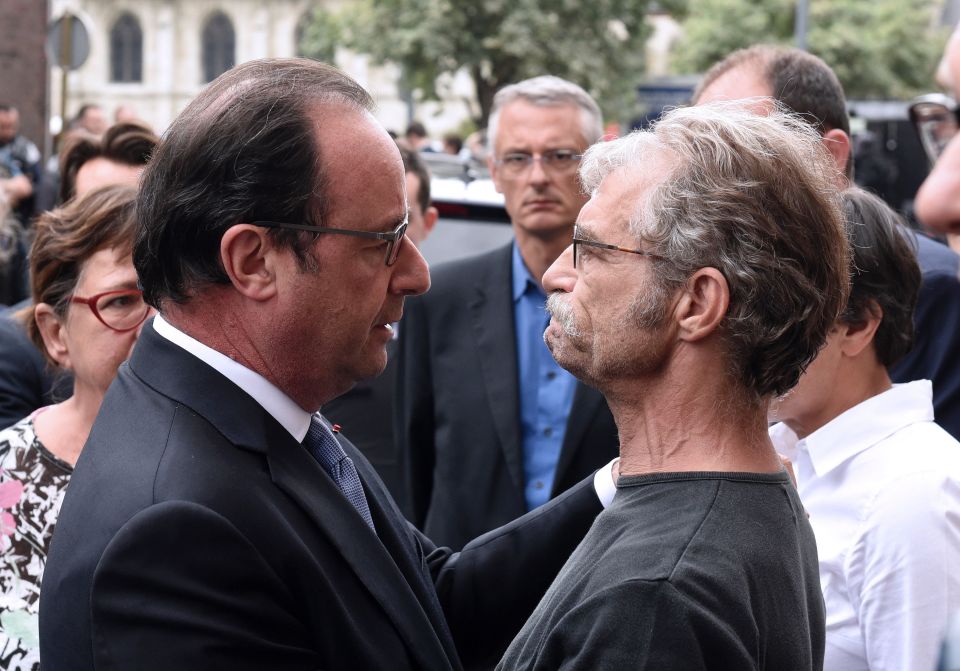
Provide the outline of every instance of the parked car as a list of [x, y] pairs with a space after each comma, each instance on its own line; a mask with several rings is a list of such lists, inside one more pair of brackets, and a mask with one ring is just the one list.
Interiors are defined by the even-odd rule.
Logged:
[[444, 154], [421, 153], [431, 172], [431, 194], [433, 205], [439, 210], [440, 218], [434, 231], [421, 246], [421, 250], [429, 264], [433, 265], [484, 252], [506, 244], [513, 237], [509, 218], [504, 208], [503, 196], [497, 192], [485, 166], [476, 162], [465, 162], [457, 157]]

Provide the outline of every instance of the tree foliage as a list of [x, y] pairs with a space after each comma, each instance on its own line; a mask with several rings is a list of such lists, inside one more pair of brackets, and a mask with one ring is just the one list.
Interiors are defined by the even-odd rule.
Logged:
[[[391, 61], [401, 66], [407, 87], [420, 90], [425, 97], [437, 97], [437, 79], [465, 68], [476, 86], [477, 124], [485, 125], [494, 93], [502, 86], [533, 76], [551, 73], [577, 82], [594, 95], [607, 114], [616, 117], [635, 103], [635, 87], [644, 75], [644, 46], [650, 30], [644, 19], [650, 0], [429, 0], [361, 0], [347, 7], [341, 16], [345, 46], [373, 57], [378, 62]], [[306, 34], [300, 49], [306, 54], [316, 53]], [[672, 6], [680, 7], [686, 0], [673, 0]]]
[[[932, 28], [939, 3], [934, 0], [809, 0], [807, 45], [810, 52], [819, 56], [835, 70], [848, 96], [852, 98], [908, 98], [931, 88], [933, 72], [947, 36], [945, 31]], [[687, 19], [683, 23], [685, 38], [677, 47], [673, 61], [675, 69], [681, 72], [703, 71], [735, 49], [761, 43], [792, 45], [794, 41], [794, 24], [796, 5], [795, 0], [691, 0]]]

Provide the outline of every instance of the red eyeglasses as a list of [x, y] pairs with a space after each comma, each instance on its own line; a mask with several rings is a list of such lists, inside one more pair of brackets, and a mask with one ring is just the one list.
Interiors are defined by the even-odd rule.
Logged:
[[87, 305], [100, 322], [114, 331], [125, 332], [136, 328], [148, 317], [150, 308], [144, 301], [142, 291], [137, 289], [104, 292], [87, 298], [72, 296], [69, 302]]

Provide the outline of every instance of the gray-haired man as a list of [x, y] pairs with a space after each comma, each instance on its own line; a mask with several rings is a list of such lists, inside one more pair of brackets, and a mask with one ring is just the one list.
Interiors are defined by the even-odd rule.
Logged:
[[824, 619], [814, 536], [795, 491], [765, 431], [767, 400], [793, 387], [805, 365], [816, 355], [846, 298], [848, 250], [829, 162], [814, 131], [801, 121], [779, 112], [765, 118], [728, 105], [675, 110], [649, 130], [591, 148], [580, 171], [591, 198], [580, 214], [573, 244], [544, 275], [552, 318], [544, 338], [560, 365], [603, 392], [616, 420], [621, 440], [617, 495], [575, 551], [501, 662], [500, 669], [758, 669], [807, 671], [821, 668], [824, 648]]
[[600, 108], [581, 87], [559, 78], [545, 75], [503, 88], [495, 98], [489, 124], [490, 168], [496, 188], [503, 193], [515, 236], [514, 242], [495, 251], [433, 269], [433, 290], [407, 305], [401, 376], [404, 385], [401, 440], [409, 464], [413, 521], [440, 543], [454, 548], [553, 499], [615, 456], [617, 443], [614, 423], [599, 393], [578, 382], [553, 362], [541, 338], [547, 322], [541, 278], [544, 271], [570, 243], [574, 221], [585, 200], [575, 176], [581, 153], [602, 136]]

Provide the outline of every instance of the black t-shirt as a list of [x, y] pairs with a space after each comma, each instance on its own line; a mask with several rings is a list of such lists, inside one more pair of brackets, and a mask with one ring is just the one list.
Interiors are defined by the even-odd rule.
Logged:
[[824, 645], [824, 613], [814, 536], [798, 497], [786, 474], [687, 472], [621, 477], [613, 504], [597, 518], [501, 661], [498, 669], [551, 670], [691, 669], [806, 671], [822, 669]]

